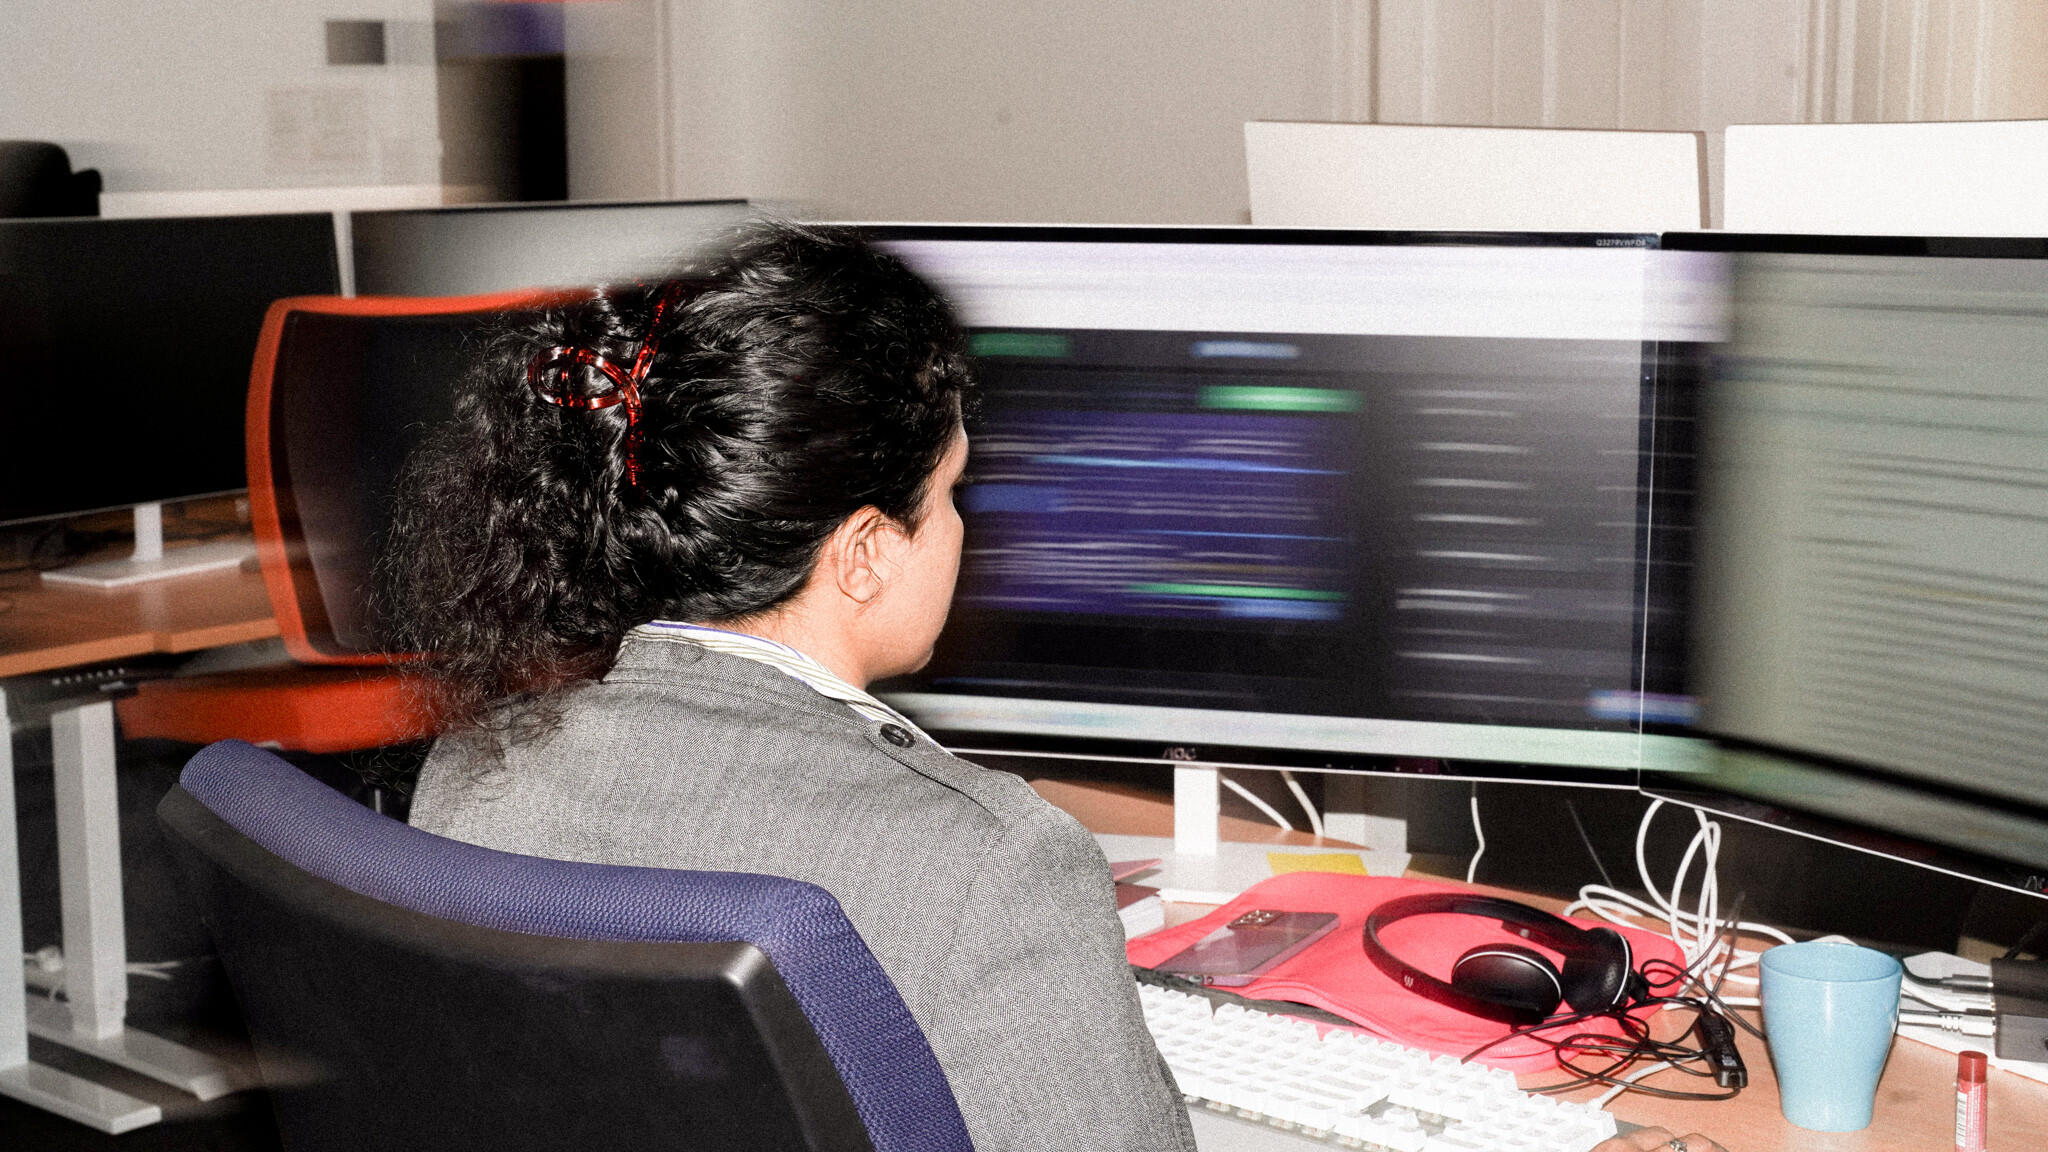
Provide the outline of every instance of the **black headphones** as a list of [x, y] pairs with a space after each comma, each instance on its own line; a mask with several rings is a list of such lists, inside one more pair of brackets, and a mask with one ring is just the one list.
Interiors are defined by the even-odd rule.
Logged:
[[[1634, 970], [1631, 949], [1625, 937], [1609, 927], [1583, 928], [1551, 914], [1506, 899], [1457, 893], [1434, 893], [1397, 898], [1383, 903], [1368, 917], [1362, 934], [1365, 953], [1383, 973], [1424, 998], [1476, 1016], [1520, 1026], [1539, 1024], [1567, 1005], [1573, 1013], [1594, 1014], [1625, 1009], [1650, 994], [1642, 976]], [[1450, 983], [1429, 976], [1389, 953], [1378, 935], [1389, 923], [1408, 917], [1443, 913], [1474, 915], [1499, 921], [1504, 928], [1566, 956], [1562, 972], [1536, 950], [1514, 944], [1485, 944], [1467, 951], [1455, 962]]]

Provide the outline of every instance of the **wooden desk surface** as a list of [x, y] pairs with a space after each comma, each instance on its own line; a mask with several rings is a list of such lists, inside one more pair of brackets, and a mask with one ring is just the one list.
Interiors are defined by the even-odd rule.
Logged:
[[[1613, 1101], [1609, 1109], [1619, 1120], [1664, 1127], [1681, 1135], [1699, 1131], [1733, 1152], [1942, 1152], [1953, 1147], [1955, 1055], [1911, 1040], [1896, 1040], [1881, 1080], [1872, 1125], [1859, 1133], [1819, 1134], [1792, 1126], [1779, 1115], [1776, 1082], [1764, 1043], [1738, 1030], [1738, 1042], [1750, 1074], [1750, 1086], [1733, 1100], [1710, 1102], [1667, 1100], [1629, 1092]], [[1031, 784], [1040, 794], [1097, 833], [1172, 836], [1172, 805], [1155, 794], [1123, 786], [1040, 780]], [[1989, 1083], [1989, 1147], [2000, 1152], [2048, 1148], [2048, 1086], [1993, 1069]], [[1226, 816], [1221, 821], [1222, 839], [1254, 843], [1343, 844]], [[1646, 1078], [1644, 1084], [1694, 1091], [1711, 1082], [1668, 1070]], [[1477, 885], [1478, 889], [1556, 912], [1564, 901]], [[1168, 924], [1185, 922], [1208, 912], [1209, 905], [1171, 905]], [[1521, 1076], [1524, 1089], [1558, 1082], [1557, 1072]], [[1657, 1019], [1674, 1029], [1690, 1018], [1689, 1014], [1667, 1013]], [[1592, 1099], [1604, 1089], [1587, 1089], [1565, 1095], [1570, 1099]], [[1754, 1009], [1745, 1011], [1752, 1023], [1758, 1018]]]
[[175, 654], [278, 636], [260, 573], [228, 569], [109, 590], [45, 584], [32, 572], [11, 573], [0, 582], [0, 678], [151, 654]]

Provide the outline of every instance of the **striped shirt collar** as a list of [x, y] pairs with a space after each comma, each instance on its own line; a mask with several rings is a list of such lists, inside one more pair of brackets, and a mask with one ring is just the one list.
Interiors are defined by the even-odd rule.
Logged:
[[897, 725], [929, 741], [930, 737], [902, 714], [866, 692], [846, 682], [817, 661], [794, 648], [766, 638], [683, 622], [654, 620], [628, 631], [629, 638], [668, 643], [690, 643], [721, 653], [767, 665], [808, 686], [821, 695], [841, 703], [866, 720]]

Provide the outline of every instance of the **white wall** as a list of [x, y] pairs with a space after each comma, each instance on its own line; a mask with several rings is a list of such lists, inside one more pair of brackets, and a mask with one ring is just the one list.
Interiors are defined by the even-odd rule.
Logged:
[[[1710, 191], [1720, 185], [1722, 131], [1731, 124], [2022, 118], [2048, 116], [2048, 4], [2040, 0], [1383, 0], [1376, 6], [1379, 122], [1706, 131]], [[1719, 223], [1719, 196], [1709, 191], [1712, 216]]]
[[[572, 175], [584, 155], [579, 194], [737, 196], [798, 201], [826, 213], [871, 218], [1228, 223], [1245, 218], [1240, 124], [1248, 119], [1707, 131], [1709, 212], [1717, 219], [1722, 130], [1730, 124], [2048, 116], [2048, 3], [2043, 0], [1200, 0], [1013, 0], [1003, 5], [917, 0], [828, 5], [817, 0], [605, 0], [572, 6], [589, 27], [612, 23], [610, 58], [585, 45], [616, 82], [590, 85], [579, 119], [573, 30], [571, 68]], [[649, 144], [621, 150], [620, 137], [639, 135]]]
[[1021, 0], [1003, 5], [921, 0], [832, 5], [803, 0], [668, 0], [668, 194], [683, 197], [740, 196], [799, 202], [823, 213], [867, 219], [1236, 223], [1247, 217], [1241, 126], [1249, 119], [1354, 119], [1369, 105], [1368, 0]]
[[2048, 116], [2048, 5], [2036, 0], [1384, 0], [1378, 7], [1379, 121], [1391, 122], [1716, 131], [1734, 123], [2004, 119]]
[[[1230, 223], [1245, 218], [1241, 123], [1261, 119], [1709, 130], [1735, 123], [2048, 117], [2048, 4], [2040, 0], [1118, 0], [1013, 0], [1003, 5], [944, 0], [590, 0], [568, 6], [571, 193], [580, 197], [737, 196], [807, 202], [822, 211], [870, 218]], [[428, 0], [0, 0], [0, 138], [56, 139], [118, 192], [436, 183], [439, 151]], [[332, 17], [391, 20], [391, 65], [327, 67], [322, 22]]]
[[[110, 192], [439, 183], [439, 151], [431, 36], [432, 0], [0, 0], [0, 138], [49, 140], [65, 146], [77, 167], [98, 167]], [[325, 65], [325, 19], [389, 20], [385, 66]]]
[[1814, 121], [1855, 122], [2021, 119], [2048, 115], [2048, 5], [2036, 0], [1810, 0], [1814, 11], [1815, 73], [1822, 78], [1813, 101]]
[[571, 199], [644, 200], [664, 198], [669, 184], [670, 115], [667, 24], [670, 13], [666, 0], [582, 0], [565, 6], [565, 109], [568, 128], [569, 195]]
[[1378, 51], [1381, 122], [1707, 131], [1709, 211], [1717, 220], [1721, 132], [1730, 123], [1797, 122], [1805, 119], [1808, 0], [1394, 0], [1382, 4]]
[[[1709, 130], [1736, 123], [2048, 116], [2048, 4], [2038, 0], [1256, 0], [1014, 0], [1002, 5], [943, 0], [589, 0], [567, 6], [571, 194], [587, 198], [740, 196], [802, 202], [839, 215], [880, 218], [1232, 223], [1245, 218], [1241, 124], [1250, 119]], [[110, 192], [436, 183], [439, 173], [429, 0], [0, 0], [0, 138], [54, 139], [106, 175]], [[391, 65], [327, 67], [322, 22], [330, 17], [392, 20]]]

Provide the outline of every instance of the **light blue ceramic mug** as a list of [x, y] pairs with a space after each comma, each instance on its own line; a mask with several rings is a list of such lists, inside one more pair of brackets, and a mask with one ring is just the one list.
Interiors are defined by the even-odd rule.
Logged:
[[1857, 1132], [1870, 1124], [1875, 1093], [1897, 1026], [1902, 969], [1899, 962], [1886, 954], [1850, 944], [1819, 941], [1773, 947], [1764, 952], [1760, 961], [1762, 1010], [1780, 1091], [1781, 1112], [1790, 1123], [1815, 1132]]

